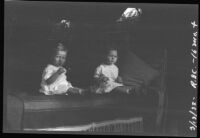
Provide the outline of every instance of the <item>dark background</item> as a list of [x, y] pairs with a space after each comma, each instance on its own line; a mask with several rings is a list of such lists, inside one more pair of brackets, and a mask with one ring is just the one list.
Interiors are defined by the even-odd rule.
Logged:
[[[95, 68], [101, 60], [103, 52], [107, 44], [114, 44], [121, 48], [128, 48], [145, 60], [166, 48], [168, 52], [167, 71], [167, 91], [169, 98], [169, 111], [174, 112], [178, 112], [178, 114], [172, 114], [174, 120], [179, 120], [185, 124], [181, 126], [184, 130], [188, 130], [188, 113], [194, 94], [189, 83], [192, 66], [192, 57], [190, 53], [192, 45], [192, 36], [193, 31], [191, 21], [197, 21], [197, 6], [190, 4], [149, 4], [101, 3], [76, 3], [54, 2], [5, 2], [4, 39], [4, 86], [5, 90], [12, 89], [17, 89], [29, 92], [38, 93], [42, 71], [49, 61], [50, 53], [51, 49], [62, 39], [69, 49], [69, 53], [66, 65], [71, 67], [69, 78], [74, 85], [81, 86], [88, 86]], [[120, 25], [115, 22], [127, 7], [132, 7], [141, 8], [143, 12], [140, 18], [132, 23]], [[71, 21], [71, 28], [65, 32], [62, 32], [63, 35], [52, 33], [52, 28], [55, 28], [54, 24], [64, 18]], [[150, 52], [152, 55], [146, 54]]]

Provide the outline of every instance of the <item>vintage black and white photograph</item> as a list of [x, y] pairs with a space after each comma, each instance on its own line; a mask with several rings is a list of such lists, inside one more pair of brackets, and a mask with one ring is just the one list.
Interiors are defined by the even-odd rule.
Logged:
[[3, 117], [3, 132], [6, 133], [84, 134], [89, 135], [119, 135], [142, 136], [158, 136], [197, 137], [197, 126], [198, 50], [199, 23], [198, 22], [198, 4], [148, 3], [87, 2], [53, 1], [4, 1], [4, 62]]

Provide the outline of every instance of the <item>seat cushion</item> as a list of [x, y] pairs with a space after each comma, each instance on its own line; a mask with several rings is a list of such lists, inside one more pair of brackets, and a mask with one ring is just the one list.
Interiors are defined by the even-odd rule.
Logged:
[[[21, 105], [22, 104], [21, 110], [23, 110], [23, 115], [19, 115], [17, 118], [20, 120], [17, 124], [25, 129], [26, 128], [40, 128], [57, 127], [69, 125], [70, 126], [82, 125], [94, 122], [99, 122], [107, 120], [111, 120], [120, 118], [121, 119], [125, 119], [134, 117], [139, 116], [143, 116], [150, 115], [156, 117], [155, 112], [157, 108], [158, 102], [157, 96], [153, 92], [149, 95], [144, 96], [140, 95], [141, 96], [123, 94], [113, 93], [102, 95], [77, 96], [55, 95], [48, 96], [46, 95], [30, 95], [26, 93], [18, 93], [13, 96], [20, 100]], [[13, 104], [10, 108], [16, 108]], [[14, 114], [16, 113], [10, 112]], [[15, 122], [11, 122], [14, 124]]]

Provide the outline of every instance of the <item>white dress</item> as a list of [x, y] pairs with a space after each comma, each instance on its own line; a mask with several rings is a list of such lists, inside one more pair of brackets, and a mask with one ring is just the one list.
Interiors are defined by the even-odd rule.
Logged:
[[66, 93], [66, 95], [67, 95], [66, 91], [70, 88], [74, 88], [73, 87], [70, 82], [67, 81], [66, 71], [59, 76], [56, 80], [56, 81], [49, 85], [46, 84], [46, 80], [60, 68], [49, 64], [44, 70], [42, 75], [41, 88], [42, 89], [38, 90], [46, 95], [50, 95]]
[[95, 91], [97, 93], [107, 93], [111, 92], [114, 88], [121, 86], [123, 86], [123, 84], [119, 83], [118, 84], [115, 80], [117, 79], [118, 75], [118, 67], [115, 65], [114, 64], [110, 65], [100, 64], [102, 65], [98, 66], [95, 72], [95, 73], [94, 77], [97, 78], [98, 78], [102, 75], [103, 75], [109, 79], [106, 83], [101, 83]]

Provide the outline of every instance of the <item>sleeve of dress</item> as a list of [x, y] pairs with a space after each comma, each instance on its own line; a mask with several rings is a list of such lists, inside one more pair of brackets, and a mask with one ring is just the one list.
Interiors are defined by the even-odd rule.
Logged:
[[51, 66], [47, 66], [44, 70], [42, 76], [43, 81], [44, 80], [47, 80], [54, 72], [53, 68]]
[[119, 69], [116, 65], [115, 67], [116, 67], [115, 71], [116, 75], [116, 79], [115, 77], [116, 80], [119, 75]]
[[100, 66], [98, 66], [95, 71], [94, 76], [94, 78], [99, 78], [102, 72], [102, 67]]

